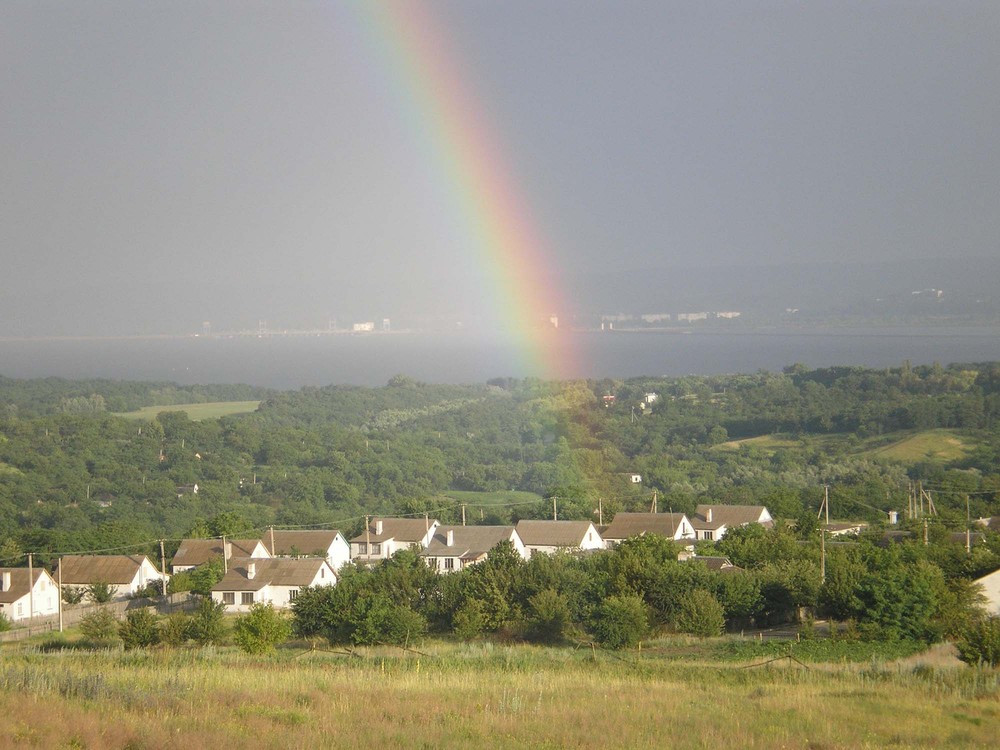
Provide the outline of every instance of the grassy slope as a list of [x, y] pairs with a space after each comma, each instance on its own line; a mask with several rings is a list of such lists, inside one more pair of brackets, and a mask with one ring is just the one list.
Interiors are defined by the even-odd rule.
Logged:
[[465, 748], [656, 747], [992, 747], [1000, 714], [1000, 673], [881, 664], [802, 666], [779, 663], [751, 670], [736, 662], [679, 663], [652, 652], [611, 654], [584, 650], [433, 643], [420, 646], [422, 653], [385, 649], [360, 650], [354, 655], [284, 650], [271, 657], [249, 657], [224, 649], [135, 652], [43, 653], [6, 649], [0, 673], [0, 746], [111, 748], [219, 748], [250, 740], [259, 749], [345, 746]]
[[929, 460], [946, 463], [961, 459], [975, 446], [975, 439], [947, 429], [933, 429], [917, 432], [907, 432], [880, 436], [858, 441], [851, 436], [838, 434], [828, 435], [765, 435], [723, 443], [717, 446], [715, 450], [734, 451], [746, 447], [754, 448], [766, 454], [772, 454], [779, 450], [795, 451], [810, 448], [840, 449], [847, 447], [847, 452], [851, 455], [897, 461], [909, 464]]
[[253, 412], [258, 408], [260, 401], [228, 401], [226, 402], [213, 402], [186, 404], [180, 404], [165, 406], [149, 406], [136, 411], [116, 414], [128, 418], [152, 420], [161, 412], [168, 411], [184, 411], [192, 421], [196, 421], [243, 413]]
[[926, 460], [949, 462], [963, 458], [971, 448], [970, 441], [947, 429], [934, 429], [916, 433], [910, 436], [871, 451], [871, 455], [881, 458], [885, 458], [910, 463]]

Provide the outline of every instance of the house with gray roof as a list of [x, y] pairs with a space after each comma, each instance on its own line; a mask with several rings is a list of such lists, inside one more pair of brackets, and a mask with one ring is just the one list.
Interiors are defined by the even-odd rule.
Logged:
[[317, 557], [283, 558], [245, 559], [230, 566], [227, 573], [211, 590], [212, 600], [224, 604], [226, 612], [247, 612], [256, 603], [271, 603], [275, 608], [282, 609], [289, 608], [302, 588], [312, 586], [334, 586], [337, 581], [337, 574], [325, 559]]
[[272, 556], [261, 539], [226, 539], [224, 544], [221, 539], [186, 539], [181, 542], [171, 562], [171, 570], [174, 574], [194, 569], [212, 560], [222, 559], [225, 552], [225, 560], [251, 558], [267, 558]]
[[45, 569], [35, 568], [30, 572], [33, 585], [29, 585], [29, 568], [0, 568], [0, 612], [13, 622], [40, 616], [47, 616], [57, 614], [59, 609], [59, 594], [57, 584]]
[[440, 573], [447, 573], [458, 571], [487, 559], [490, 551], [503, 541], [511, 541], [515, 550], [522, 558], [527, 559], [528, 553], [514, 526], [439, 526], [435, 531], [429, 545], [421, 554], [432, 569]]
[[263, 541], [267, 547], [270, 557], [319, 557], [325, 559], [335, 571], [350, 560], [350, 545], [340, 531], [335, 529], [315, 530], [278, 530], [274, 529], [265, 534]]
[[537, 553], [553, 554], [558, 551], [571, 551], [604, 549], [604, 542], [593, 523], [586, 521], [520, 520], [515, 528], [528, 553], [529, 557]]
[[160, 573], [146, 555], [67, 555], [60, 558], [55, 578], [64, 585], [84, 587], [100, 583], [108, 584], [115, 589], [113, 599], [122, 600], [152, 584], [159, 585], [166, 576]]
[[608, 548], [616, 546], [627, 538], [649, 534], [658, 535], [676, 541], [695, 540], [695, 529], [684, 513], [642, 513], [620, 512], [615, 515], [611, 524], [603, 530], [602, 536]]
[[729, 529], [754, 523], [762, 525], [768, 528], [773, 527], [773, 519], [765, 506], [725, 505], [698, 505], [690, 520], [699, 540], [717, 541], [723, 538]]
[[414, 548], [423, 550], [427, 548], [434, 533], [440, 525], [438, 521], [433, 519], [385, 518], [373, 518], [362, 532], [350, 540], [351, 559], [357, 562], [371, 562], [391, 558], [398, 550]]

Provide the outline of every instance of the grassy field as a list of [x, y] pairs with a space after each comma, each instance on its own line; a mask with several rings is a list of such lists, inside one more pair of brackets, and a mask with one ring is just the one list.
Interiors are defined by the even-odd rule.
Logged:
[[927, 460], [949, 462], [963, 458], [971, 447], [968, 441], [949, 429], [934, 429], [917, 433], [871, 451], [872, 456], [911, 463]]
[[938, 667], [914, 662], [800, 665], [785, 660], [755, 667], [755, 662], [675, 661], [656, 648], [616, 654], [584, 649], [435, 643], [420, 645], [421, 652], [384, 649], [359, 650], [353, 653], [283, 649], [271, 657], [249, 657], [228, 649], [40, 652], [37, 647], [4, 648], [0, 669], [0, 747], [118, 748], [132, 750], [181, 747], [191, 750], [249, 744], [256, 748], [376, 747], [437, 748], [562, 748], [566, 747], [777, 748], [994, 747], [1000, 722], [1000, 673], [964, 667]]
[[120, 413], [116, 415], [128, 418], [152, 420], [161, 412], [168, 411], [184, 411], [192, 421], [198, 421], [217, 418], [230, 415], [252, 412], [258, 408], [260, 401], [233, 401], [231, 402], [213, 402], [171, 405], [167, 406], [149, 406], [136, 411]]
[[495, 505], [508, 506], [514, 504], [527, 504], [544, 501], [541, 496], [531, 492], [508, 490], [493, 492], [459, 491], [449, 490], [439, 494], [439, 497], [448, 498], [472, 506], [481, 507]]

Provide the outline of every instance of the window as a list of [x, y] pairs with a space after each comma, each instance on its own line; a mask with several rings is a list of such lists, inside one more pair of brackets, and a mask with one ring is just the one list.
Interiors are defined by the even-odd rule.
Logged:
[[223, 603], [228, 606], [235, 604], [235, 592], [223, 592]]
[[241, 595], [241, 605], [250, 605], [254, 603], [254, 592], [243, 592]]
[[22, 616], [23, 614], [23, 603], [19, 602], [17, 606], [17, 612], [18, 616]]
[[713, 531], [705, 531], [703, 534], [703, 539], [706, 540], [714, 540], [714, 535]]
[[289, 592], [289, 601], [295, 600], [298, 596], [299, 590], [295, 589], [290, 589]]
[[368, 550], [367, 547], [367, 543], [359, 543], [358, 546], [358, 553], [364, 555], [362, 554], [367, 554]]
[[381, 555], [381, 543], [371, 543], [371, 555]]
[[320, 577], [321, 579], [325, 579], [325, 568], [321, 567], [320, 570]]
[[444, 559], [444, 570], [454, 570], [454, 558], [449, 557]]

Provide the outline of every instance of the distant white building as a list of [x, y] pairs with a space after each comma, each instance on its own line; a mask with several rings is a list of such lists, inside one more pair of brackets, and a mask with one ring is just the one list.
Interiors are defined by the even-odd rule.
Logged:
[[164, 577], [145, 555], [66, 555], [61, 558], [58, 565], [56, 578], [64, 585], [84, 587], [99, 583], [108, 584], [115, 589], [114, 599], [123, 600], [152, 584], [160, 585]]
[[440, 523], [433, 519], [385, 518], [373, 518], [363, 532], [350, 540], [351, 559], [358, 562], [367, 562], [391, 558], [398, 550], [411, 548], [425, 549]]
[[375, 324], [372, 320], [367, 322], [357, 323], [352, 324], [352, 332], [373, 332], [375, 329]]
[[212, 600], [224, 604], [226, 612], [246, 612], [256, 603], [270, 603], [277, 609], [289, 608], [302, 588], [313, 586], [334, 586], [337, 581], [336, 573], [324, 558], [313, 557], [309, 558], [277, 558], [244, 560], [231, 567], [224, 577], [211, 590]]
[[44, 569], [34, 568], [32, 572], [34, 586], [29, 587], [29, 570], [25, 568], [0, 568], [0, 612], [13, 622], [24, 620], [34, 617], [58, 614], [59, 600], [58, 586], [52, 578]]
[[421, 553], [430, 568], [440, 573], [450, 573], [486, 560], [491, 550], [503, 541], [511, 541], [518, 555], [527, 560], [528, 553], [514, 526], [440, 526], [436, 530], [426, 550]]
[[591, 521], [521, 520], [516, 526], [516, 530], [529, 556], [539, 553], [553, 554], [559, 551], [573, 551], [601, 549], [605, 548], [604, 541]]
[[676, 319], [680, 322], [693, 322], [707, 319], [709, 314], [708, 312], [694, 312], [690, 313], [679, 313]]

